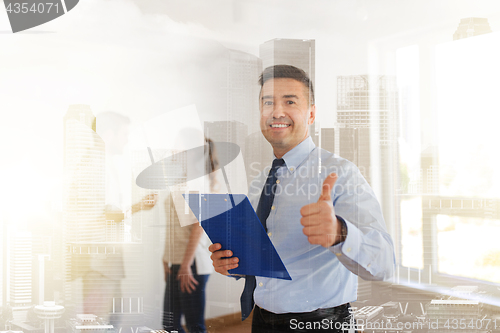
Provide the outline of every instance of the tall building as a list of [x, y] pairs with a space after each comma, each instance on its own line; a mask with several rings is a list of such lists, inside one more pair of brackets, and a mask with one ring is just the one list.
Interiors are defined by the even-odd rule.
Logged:
[[5, 300], [4, 302], [5, 289], [3, 284], [4, 280], [3, 271], [3, 255], [5, 243], [1, 243], [4, 245], [0, 248], [0, 307], [4, 305], [6, 302]]
[[105, 146], [103, 141], [95, 131], [95, 119], [88, 105], [71, 105], [64, 118], [64, 201], [63, 205], [64, 217], [64, 223], [66, 231], [66, 242], [92, 242], [105, 240], [105, 219], [104, 215], [105, 195]]
[[[448, 331], [450, 327], [449, 323], [453, 323], [457, 322], [464, 323], [475, 322], [483, 316], [481, 309], [482, 305], [479, 301], [475, 300], [449, 299], [433, 299], [426, 307], [428, 321], [436, 324], [431, 327], [430, 325], [428, 332], [433, 333], [440, 333]], [[480, 332], [482, 327], [476, 327], [472, 325], [460, 330], [469, 333], [476, 332]]]
[[236, 50], [230, 49], [226, 51], [226, 66], [224, 67], [225, 73], [221, 89], [223, 88], [226, 101], [222, 103], [226, 108], [226, 115], [225, 120], [239, 122], [245, 125], [250, 133], [260, 130], [259, 123], [259, 106], [258, 97], [260, 89], [258, 82], [258, 78], [261, 72], [262, 65], [260, 59], [254, 55]]
[[31, 233], [23, 232], [25, 233], [20, 232], [13, 235], [10, 240], [10, 249], [9, 253], [10, 259], [10, 304], [14, 310], [15, 309], [30, 308], [32, 301], [32, 238]]
[[333, 153], [335, 152], [335, 132], [334, 128], [322, 128], [320, 134], [321, 132], [321, 148]]
[[477, 18], [472, 17], [468, 18], [461, 19], [459, 25], [457, 29], [453, 35], [453, 40], [457, 40], [461, 39], [475, 36], [492, 32], [487, 18]]
[[371, 179], [370, 174], [371, 161], [370, 150], [370, 133], [368, 127], [356, 128], [358, 127], [345, 127], [339, 129], [339, 155], [356, 164], [367, 181], [370, 183]]
[[315, 40], [303, 39], [273, 39], [260, 45], [259, 54], [262, 61], [262, 66], [264, 69], [270, 66], [283, 64], [298, 67], [306, 72], [310, 78], [314, 87], [315, 81]]
[[1, 301], [0, 306], [5, 306], [7, 303], [7, 271], [8, 273], [7, 266], [7, 246], [9, 237], [8, 236], [8, 228], [7, 223], [4, 219], [2, 222], [2, 233], [1, 237], [3, 246], [0, 247], [1, 258], [0, 271], [1, 276], [0, 277], [1, 285], [0, 291], [1, 297]]
[[[81, 263], [75, 256], [83, 246], [92, 243], [105, 241], [105, 217], [104, 213], [105, 203], [105, 145], [100, 136], [96, 133], [95, 118], [88, 105], [71, 105], [64, 117], [64, 190], [63, 212], [64, 244], [66, 249], [64, 266], [65, 282], [65, 302], [76, 302], [76, 295], [71, 289], [71, 281], [78, 277], [79, 270], [83, 269], [87, 261]], [[94, 249], [88, 249], [89, 256]]]
[[[54, 301], [54, 277], [55, 271], [54, 266], [54, 262], [51, 257], [53, 247], [52, 244], [52, 237], [33, 233], [32, 240], [32, 259], [31, 257], [32, 265], [32, 301], [33, 305], [42, 304], [44, 300], [50, 301]], [[46, 299], [40, 299], [41, 295]], [[43, 278], [43, 282], [40, 278], [41, 275]]]
[[46, 300], [53, 300], [59, 303], [64, 297], [64, 280], [65, 276], [64, 265], [64, 261], [65, 255], [63, 213], [61, 212], [53, 212], [53, 221], [51, 233], [52, 240], [51, 241], [50, 258], [46, 264], [46, 270], [50, 270], [53, 279], [52, 286], [53, 298]]
[[[351, 161], [357, 165], [365, 178], [370, 184], [372, 172], [371, 168], [380, 168], [372, 164], [372, 148], [377, 148], [381, 160], [380, 170], [386, 170], [387, 163], [395, 163], [394, 156], [388, 156], [395, 154], [394, 147], [396, 143], [398, 102], [398, 96], [395, 77], [382, 76], [374, 77], [363, 75], [341, 76], [337, 78], [337, 124], [339, 128], [339, 155]], [[372, 141], [374, 135], [376, 139], [375, 146]]]
[[390, 231], [392, 226], [390, 222], [399, 220], [399, 197], [396, 192], [400, 184], [400, 171], [398, 149], [398, 126], [399, 98], [395, 77], [389, 76], [380, 76], [355, 75], [351, 76], [341, 76], [337, 78], [337, 125], [339, 129], [339, 155], [350, 160], [357, 165], [361, 173], [376, 192]]
[[420, 193], [439, 195], [439, 163], [438, 165], [439, 155], [438, 148], [435, 146], [430, 146], [421, 151], [421, 176], [422, 192]]
[[125, 238], [124, 213], [106, 212], [106, 225], [105, 238], [106, 242], [124, 242]]

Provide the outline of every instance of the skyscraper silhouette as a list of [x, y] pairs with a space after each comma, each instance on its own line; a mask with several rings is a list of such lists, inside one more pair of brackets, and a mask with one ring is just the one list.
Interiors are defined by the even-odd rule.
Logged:
[[105, 241], [105, 222], [104, 213], [105, 195], [105, 148], [103, 140], [95, 133], [95, 119], [88, 105], [71, 105], [64, 118], [64, 201], [63, 205], [64, 215], [64, 223], [66, 230], [66, 243]]
[[[396, 142], [398, 96], [395, 77], [381, 76], [371, 78], [366, 75], [356, 75], [352, 76], [341, 76], [337, 78], [337, 123], [339, 127], [339, 155], [355, 163], [369, 183], [371, 183], [371, 168], [375, 167], [372, 163], [372, 150], [374, 146], [379, 151], [382, 170], [386, 170], [387, 163], [392, 163], [389, 155], [394, 153], [393, 146]], [[375, 146], [370, 141], [375, 136]]]
[[487, 18], [479, 18], [471, 17], [462, 19], [461, 18], [459, 25], [457, 29], [453, 35], [453, 40], [457, 40], [461, 39], [475, 36], [492, 32], [489, 24]]
[[[105, 146], [103, 141], [95, 131], [95, 118], [88, 105], [71, 105], [64, 117], [64, 179], [63, 214], [65, 257], [64, 267], [65, 275], [65, 296], [66, 304], [76, 303], [76, 295], [71, 289], [71, 281], [80, 276], [89, 264], [90, 256], [97, 254], [98, 248], [89, 246], [90, 243], [101, 242], [105, 241]], [[83, 251], [87, 257], [80, 257], [78, 261], [75, 256]]]
[[10, 242], [10, 305], [14, 308], [23, 308], [27, 309], [31, 306], [32, 298], [32, 240], [31, 233], [27, 232], [18, 232], [11, 237]]
[[[395, 194], [395, 184], [399, 184], [399, 163], [397, 145], [397, 130], [398, 96], [395, 77], [385, 76], [351, 75], [353, 76], [338, 76], [337, 81], [337, 125], [339, 133], [339, 150], [338, 154], [356, 164], [364, 177], [375, 189], [374, 182], [381, 193], [380, 200], [385, 218], [389, 220], [398, 206], [395, 202], [398, 198]], [[358, 279], [358, 300], [377, 299], [382, 302], [381, 295], [387, 294], [384, 286], [368, 281]]]
[[333, 153], [335, 152], [335, 129], [333, 128], [322, 128], [320, 132], [321, 134], [321, 148]]
[[263, 69], [275, 65], [290, 65], [302, 69], [307, 73], [314, 87], [315, 83], [315, 40], [303, 39], [272, 39], [260, 45], [259, 52], [260, 57], [262, 60], [262, 65]]
[[224, 76], [223, 85], [227, 113], [225, 119], [228, 121], [234, 121], [239, 122], [248, 127], [248, 133], [259, 131], [259, 105], [258, 101], [259, 87], [257, 80], [261, 70], [261, 60], [254, 55], [236, 50], [229, 49], [226, 53], [227, 58]]

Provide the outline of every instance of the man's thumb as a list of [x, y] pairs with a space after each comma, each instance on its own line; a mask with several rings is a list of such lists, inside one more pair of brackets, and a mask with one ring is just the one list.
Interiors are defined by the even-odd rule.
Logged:
[[330, 173], [325, 179], [322, 186], [322, 189], [320, 197], [318, 201], [330, 201], [332, 200], [331, 196], [331, 192], [336, 181], [338, 177], [336, 173]]

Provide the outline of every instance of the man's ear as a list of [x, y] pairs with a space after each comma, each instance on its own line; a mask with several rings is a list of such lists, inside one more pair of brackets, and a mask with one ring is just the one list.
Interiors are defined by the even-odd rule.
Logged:
[[311, 105], [311, 108], [310, 106], [309, 110], [308, 125], [310, 125], [314, 123], [316, 113], [316, 109], [315, 105]]

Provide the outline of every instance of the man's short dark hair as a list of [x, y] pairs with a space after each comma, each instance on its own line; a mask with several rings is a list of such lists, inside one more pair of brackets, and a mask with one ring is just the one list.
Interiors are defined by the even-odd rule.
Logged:
[[265, 82], [270, 79], [281, 78], [286, 78], [293, 79], [300, 82], [304, 84], [309, 91], [309, 97], [310, 103], [312, 106], [315, 102], [313, 85], [312, 82], [308, 76], [303, 70], [293, 66], [289, 65], [275, 65], [266, 68], [262, 73], [259, 78], [259, 82], [261, 89]]

